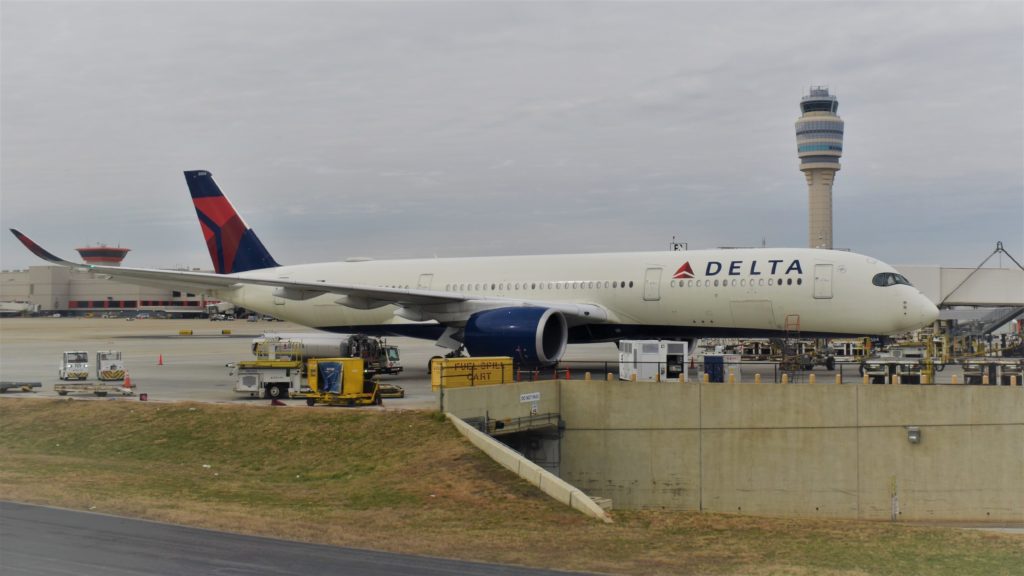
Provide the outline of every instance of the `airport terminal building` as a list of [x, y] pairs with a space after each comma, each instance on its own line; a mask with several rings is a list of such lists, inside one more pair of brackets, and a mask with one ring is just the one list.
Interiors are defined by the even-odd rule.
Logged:
[[[204, 314], [209, 301], [202, 295], [169, 290], [165, 288], [146, 287], [117, 282], [104, 277], [59, 266], [44, 265], [31, 267], [26, 270], [3, 270], [0, 274], [0, 302], [11, 304], [29, 304], [23, 310], [27, 312], [74, 314], [92, 313], [96, 314], [109, 313], [124, 315], [140, 312], [163, 312], [173, 316], [192, 316]], [[16, 312], [18, 307], [4, 306], [8, 311]]]

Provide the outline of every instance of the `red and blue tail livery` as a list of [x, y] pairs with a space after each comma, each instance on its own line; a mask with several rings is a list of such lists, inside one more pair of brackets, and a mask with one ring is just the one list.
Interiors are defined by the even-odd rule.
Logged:
[[184, 171], [185, 177], [215, 269], [218, 274], [228, 274], [275, 267], [279, 266], [252, 230], [246, 224], [216, 184], [208, 170]]

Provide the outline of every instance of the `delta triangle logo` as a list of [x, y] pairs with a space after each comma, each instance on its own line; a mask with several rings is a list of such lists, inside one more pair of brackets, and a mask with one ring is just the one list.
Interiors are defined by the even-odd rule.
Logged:
[[693, 278], [695, 277], [689, 262], [687, 261], [677, 270], [673, 276], [674, 279]]

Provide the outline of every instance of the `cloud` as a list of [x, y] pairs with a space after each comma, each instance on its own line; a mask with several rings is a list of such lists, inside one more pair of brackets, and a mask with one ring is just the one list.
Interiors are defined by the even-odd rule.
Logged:
[[[132, 248], [133, 265], [171, 266], [205, 253], [180, 171], [207, 168], [281, 261], [329, 260], [355, 254], [391, 257], [663, 249], [673, 233], [694, 247], [806, 244], [806, 186], [798, 168], [793, 130], [799, 99], [810, 84], [827, 84], [837, 93], [846, 127], [843, 167], [835, 182], [835, 222], [840, 245], [893, 262], [974, 264], [1000, 239], [1012, 253], [1024, 255], [1024, 118], [1024, 13], [1019, 3], [441, 3], [6, 3], [0, 27], [0, 194], [0, 223], [21, 228], [63, 255], [98, 236]], [[39, 263], [7, 238], [0, 245], [3, 268]]]

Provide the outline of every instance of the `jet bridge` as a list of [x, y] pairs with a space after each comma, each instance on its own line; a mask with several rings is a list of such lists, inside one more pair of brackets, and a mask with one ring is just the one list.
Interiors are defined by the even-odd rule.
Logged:
[[[898, 271], [940, 308], [949, 308], [959, 306], [1024, 308], [1024, 266], [1004, 249], [1000, 241], [993, 252], [976, 268], [959, 268], [936, 266], [897, 266]], [[984, 267], [997, 253], [1007, 256], [1010, 261], [1007, 267]], [[1016, 315], [1010, 314], [1007, 321]]]

